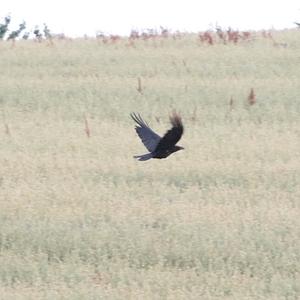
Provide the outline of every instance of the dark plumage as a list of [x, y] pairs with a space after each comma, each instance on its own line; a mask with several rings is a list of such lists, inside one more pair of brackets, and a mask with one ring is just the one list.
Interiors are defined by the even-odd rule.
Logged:
[[142, 118], [139, 114], [137, 115], [134, 113], [131, 114], [132, 119], [137, 123], [135, 129], [138, 135], [147, 149], [151, 152], [143, 155], [133, 156], [141, 161], [144, 161], [152, 158], [156, 158], [160, 159], [168, 157], [171, 154], [184, 148], [180, 146], [176, 146], [176, 144], [180, 139], [183, 133], [184, 129], [182, 123], [181, 118], [178, 114], [174, 112], [170, 117], [170, 121], [172, 125], [172, 128], [166, 132], [166, 134], [162, 137], [156, 134]]

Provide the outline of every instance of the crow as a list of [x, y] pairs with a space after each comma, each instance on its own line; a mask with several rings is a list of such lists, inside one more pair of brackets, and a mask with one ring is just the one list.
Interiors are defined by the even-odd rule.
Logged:
[[152, 130], [147, 123], [143, 120], [139, 114], [131, 113], [131, 117], [137, 124], [135, 128], [136, 131], [143, 143], [150, 153], [134, 156], [136, 158], [140, 161], [144, 161], [148, 160], [152, 158], [160, 159], [168, 157], [171, 154], [184, 148], [180, 146], [176, 146], [176, 144], [180, 139], [183, 133], [184, 129], [182, 124], [181, 117], [175, 112], [170, 116], [170, 121], [172, 125], [171, 129], [167, 131], [163, 137], [161, 137]]

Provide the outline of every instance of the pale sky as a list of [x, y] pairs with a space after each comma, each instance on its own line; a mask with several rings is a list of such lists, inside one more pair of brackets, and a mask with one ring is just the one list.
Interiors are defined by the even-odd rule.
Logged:
[[208, 29], [217, 24], [225, 28], [229, 26], [235, 29], [246, 30], [254, 30], [275, 28], [279, 29], [295, 27], [293, 21], [300, 21], [300, 0], [250, 0], [244, 1], [240, 0], [208, 0], [204, 1], [198, 0], [118, 0], [34, 0], [2, 0], [1, 7], [0, 23], [9, 12], [11, 14], [13, 25], [9, 28], [13, 29], [25, 19], [28, 30], [37, 25], [47, 24], [52, 33], [64, 33], [69, 36], [82, 36], [86, 34], [94, 36], [97, 30], [107, 33], [126, 35], [133, 29], [159, 28], [160, 25], [171, 30], [182, 30], [195, 32]]

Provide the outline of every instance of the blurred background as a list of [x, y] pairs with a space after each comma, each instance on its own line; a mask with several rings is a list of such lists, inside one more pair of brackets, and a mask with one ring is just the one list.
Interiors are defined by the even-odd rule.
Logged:
[[48, 0], [44, 1], [30, 0], [25, 1], [11, 0], [1, 4], [1, 18], [10, 13], [16, 28], [19, 23], [25, 20], [28, 28], [46, 23], [54, 33], [64, 33], [68, 36], [73, 37], [88, 35], [94, 36], [97, 31], [113, 34], [128, 35], [132, 29], [142, 30], [162, 26], [169, 29], [195, 32], [208, 29], [217, 25], [242, 30], [281, 29], [295, 27], [294, 22], [300, 19], [300, 5], [298, 0], [274, 1], [240, 1], [236, 0], [220, 1], [216, 0], [208, 1], [198, 1], [194, 0], [176, 1], [167, 0], [163, 1], [154, 0], [150, 1], [132, 0], [122, 1], [118, 0], [104, 1], [87, 0], [83, 1], [70, 1]]

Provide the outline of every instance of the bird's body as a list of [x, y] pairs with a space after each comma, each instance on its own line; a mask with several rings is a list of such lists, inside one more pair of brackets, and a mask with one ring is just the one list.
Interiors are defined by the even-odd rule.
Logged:
[[138, 115], [132, 113], [131, 116], [132, 118], [137, 124], [135, 128], [137, 133], [145, 146], [149, 151], [149, 153], [143, 155], [133, 156], [141, 161], [144, 161], [153, 158], [161, 159], [167, 157], [171, 154], [184, 148], [180, 146], [176, 146], [176, 144], [180, 139], [182, 135], [184, 130], [180, 116], [176, 113], [170, 116], [170, 121], [172, 125], [172, 128], [166, 132], [166, 134], [162, 137], [156, 134], [142, 118]]

